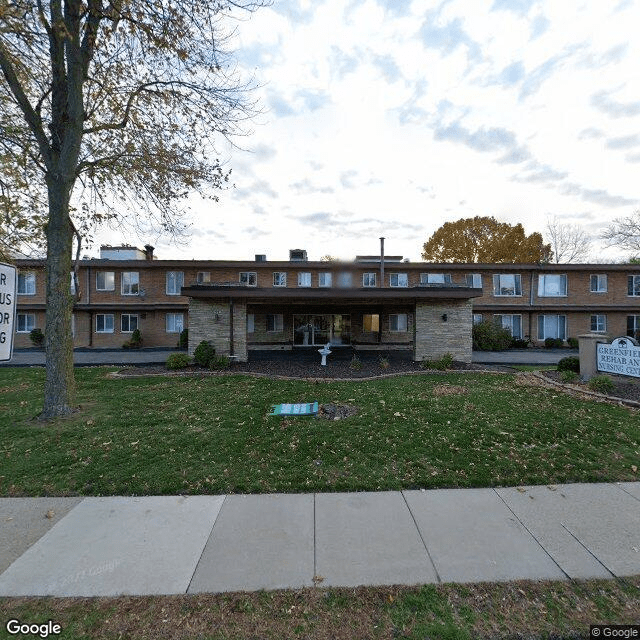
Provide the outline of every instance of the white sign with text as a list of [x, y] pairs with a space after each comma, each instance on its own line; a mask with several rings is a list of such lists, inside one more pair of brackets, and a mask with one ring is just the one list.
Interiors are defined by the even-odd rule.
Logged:
[[607, 344], [601, 343], [597, 344], [597, 369], [600, 371], [635, 377], [640, 377], [640, 347], [635, 340], [628, 337], [622, 337], [614, 339], [611, 344]]
[[17, 274], [17, 268], [11, 265], [0, 263], [0, 361], [6, 361], [11, 360], [13, 349], [13, 342], [15, 326], [16, 308]]

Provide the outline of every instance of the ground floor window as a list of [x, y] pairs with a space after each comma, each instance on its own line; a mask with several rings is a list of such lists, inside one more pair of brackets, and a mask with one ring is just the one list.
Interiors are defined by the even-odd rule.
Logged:
[[540, 315], [538, 318], [538, 340], [544, 340], [548, 338], [566, 340], [566, 316], [562, 315]]
[[389, 314], [389, 323], [390, 331], [395, 332], [406, 332], [408, 325], [407, 314]]
[[251, 313], [250, 313], [248, 314], [247, 315], [247, 333], [254, 333], [255, 329], [255, 315]]
[[522, 338], [522, 315], [494, 315], [494, 318], [497, 324], [510, 331], [513, 338], [520, 339]]
[[592, 332], [606, 332], [606, 315], [591, 315], [590, 325]]
[[333, 345], [345, 345], [351, 343], [351, 324], [350, 315], [340, 314], [320, 314], [316, 315], [308, 314], [293, 315], [293, 340], [295, 346], [320, 346], [329, 343]]
[[283, 314], [267, 314], [266, 319], [266, 328], [267, 332], [283, 332]]
[[379, 314], [363, 314], [363, 332], [372, 333], [379, 333]]
[[96, 333], [114, 333], [114, 314], [96, 314]]
[[627, 335], [636, 339], [640, 339], [640, 315], [632, 315], [627, 317]]
[[483, 315], [481, 314], [473, 314], [473, 324], [475, 325], [479, 324], [483, 322]]
[[35, 327], [35, 314], [17, 314], [17, 333], [30, 333]]
[[184, 327], [184, 315], [181, 313], [167, 313], [166, 318], [166, 333], [179, 333], [183, 331]]
[[138, 329], [138, 314], [121, 314], [121, 331], [124, 333], [131, 333], [137, 329]]

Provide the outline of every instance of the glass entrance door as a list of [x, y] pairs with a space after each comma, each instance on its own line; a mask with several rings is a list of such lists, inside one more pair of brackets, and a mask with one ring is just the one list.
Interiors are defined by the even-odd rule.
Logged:
[[319, 315], [302, 314], [293, 316], [294, 346], [323, 346], [328, 343], [335, 345], [349, 344], [350, 340], [350, 316], [346, 315], [329, 315], [325, 314]]

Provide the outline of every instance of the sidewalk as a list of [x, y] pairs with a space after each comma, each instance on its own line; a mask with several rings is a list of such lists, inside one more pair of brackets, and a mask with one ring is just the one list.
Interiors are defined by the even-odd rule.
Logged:
[[608, 578], [640, 574], [640, 482], [609, 484], [576, 484], [514, 488], [417, 490], [400, 492], [84, 498], [0, 498], [0, 596], [113, 596], [121, 594], [175, 594], [305, 587], [497, 581], [531, 579]]

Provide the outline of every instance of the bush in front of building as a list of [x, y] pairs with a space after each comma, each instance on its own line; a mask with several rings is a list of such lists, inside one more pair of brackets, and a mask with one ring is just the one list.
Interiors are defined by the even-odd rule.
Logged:
[[350, 368], [354, 370], [361, 370], [363, 365], [362, 366], [362, 362], [356, 354], [354, 354], [350, 362]]
[[191, 363], [191, 357], [184, 353], [176, 353], [169, 356], [166, 362], [166, 368], [171, 370], [182, 369], [188, 367]]
[[179, 337], [177, 348], [186, 349], [188, 348], [188, 329], [185, 328], [180, 332]]
[[510, 348], [513, 339], [510, 331], [493, 322], [488, 321], [484, 321], [473, 326], [472, 332], [473, 342], [473, 349], [483, 351], [502, 351]]
[[29, 335], [31, 341], [35, 346], [40, 347], [43, 345], [45, 336], [40, 328], [34, 328]]
[[546, 338], [544, 342], [545, 348], [562, 348], [564, 345], [564, 340], [559, 338]]
[[131, 339], [127, 341], [121, 346], [125, 349], [133, 349], [140, 348], [142, 344], [142, 337], [141, 333], [139, 329], [135, 329], [132, 333]]
[[199, 343], [194, 352], [194, 359], [196, 364], [204, 368], [208, 367], [211, 360], [215, 355], [215, 349], [208, 341], [204, 340]]
[[560, 373], [561, 382], [566, 383], [572, 383], [577, 381], [579, 376], [575, 371], [569, 370], [565, 370]]
[[527, 349], [531, 343], [530, 338], [526, 337], [524, 338], [512, 338], [511, 347], [513, 349]]
[[435, 370], [444, 371], [451, 368], [453, 363], [453, 356], [449, 353], [445, 353], [441, 358], [433, 360], [429, 359], [423, 359], [421, 363], [422, 368]]
[[224, 355], [213, 355], [210, 359], [208, 364], [208, 368], [212, 370], [220, 370], [229, 367], [230, 361], [228, 357]]
[[568, 346], [572, 349], [578, 349], [579, 347], [579, 343], [578, 339], [573, 337], [568, 337], [567, 340]]
[[609, 376], [605, 375], [595, 375], [589, 380], [588, 385], [589, 389], [600, 393], [607, 394], [611, 393], [614, 390], [615, 386], [612, 380]]
[[576, 373], [580, 373], [580, 365], [579, 358], [575, 356], [570, 356], [561, 359], [558, 363], [557, 368], [558, 371], [571, 371]]

